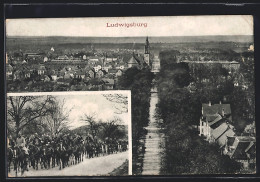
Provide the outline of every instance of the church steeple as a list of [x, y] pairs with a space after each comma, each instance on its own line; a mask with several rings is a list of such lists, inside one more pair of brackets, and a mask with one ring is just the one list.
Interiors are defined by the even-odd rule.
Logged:
[[148, 37], [147, 35], [146, 39], [145, 50], [145, 54], [149, 54], [150, 52], [149, 48], [150, 50], [150, 47]]
[[144, 60], [145, 62], [149, 67], [150, 63], [150, 47], [149, 43], [148, 36], [146, 38], [146, 42], [144, 48], [145, 48], [144, 53]]

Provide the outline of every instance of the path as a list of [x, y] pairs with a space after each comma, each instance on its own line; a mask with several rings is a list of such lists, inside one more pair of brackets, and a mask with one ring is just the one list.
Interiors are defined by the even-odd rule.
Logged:
[[[123, 152], [115, 154], [88, 159], [84, 159], [84, 161], [76, 165], [73, 165], [69, 167], [67, 167], [59, 171], [59, 167], [56, 167], [48, 170], [44, 169], [36, 170], [30, 168], [30, 170], [25, 172], [24, 174], [25, 178], [27, 176], [93, 176], [106, 175], [111, 172], [116, 168], [123, 164], [128, 158], [128, 152]], [[13, 172], [12, 170], [9, 177], [15, 176], [14, 170]]]
[[157, 93], [152, 93], [151, 95], [150, 108], [150, 122], [148, 126], [146, 128], [148, 132], [145, 138], [145, 149], [143, 165], [143, 170], [142, 175], [159, 175], [160, 173], [161, 164], [161, 160], [163, 149], [160, 144], [162, 144], [164, 139], [156, 123], [156, 119], [154, 117], [156, 106], [158, 102], [158, 98]]

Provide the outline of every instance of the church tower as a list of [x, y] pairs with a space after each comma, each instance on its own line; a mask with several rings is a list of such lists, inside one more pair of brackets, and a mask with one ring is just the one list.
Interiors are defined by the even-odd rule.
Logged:
[[148, 38], [147, 36], [146, 41], [144, 53], [144, 61], [148, 64], [146, 65], [150, 66], [150, 47]]

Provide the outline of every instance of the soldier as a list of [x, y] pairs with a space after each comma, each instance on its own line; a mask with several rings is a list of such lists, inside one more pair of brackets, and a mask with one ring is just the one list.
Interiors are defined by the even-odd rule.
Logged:
[[40, 138], [39, 138], [37, 133], [34, 134], [33, 144], [37, 146], [38, 146], [42, 143], [41, 142]]
[[15, 143], [13, 139], [12, 140], [12, 135], [9, 135], [8, 139], [7, 137], [8, 146], [7, 144], [8, 148], [12, 148], [13, 149], [15, 145]]
[[25, 147], [25, 139], [19, 131], [18, 135], [18, 139], [17, 137], [16, 143], [18, 147], [23, 147], [21, 148]]
[[45, 144], [50, 143], [51, 139], [49, 135], [47, 135], [49, 134], [45, 135], [44, 142]]
[[32, 134], [29, 138], [29, 143], [33, 143], [34, 138], [35, 138], [34, 134]]

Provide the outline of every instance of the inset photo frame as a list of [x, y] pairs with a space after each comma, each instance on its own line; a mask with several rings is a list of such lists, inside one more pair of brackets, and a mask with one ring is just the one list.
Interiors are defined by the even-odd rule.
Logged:
[[99, 92], [53, 92], [15, 93], [7, 94], [7, 169], [8, 177], [31, 177], [84, 176], [112, 176], [117, 175], [122, 176], [131, 174], [132, 161], [131, 118], [131, 96], [130, 91], [103, 91]]

